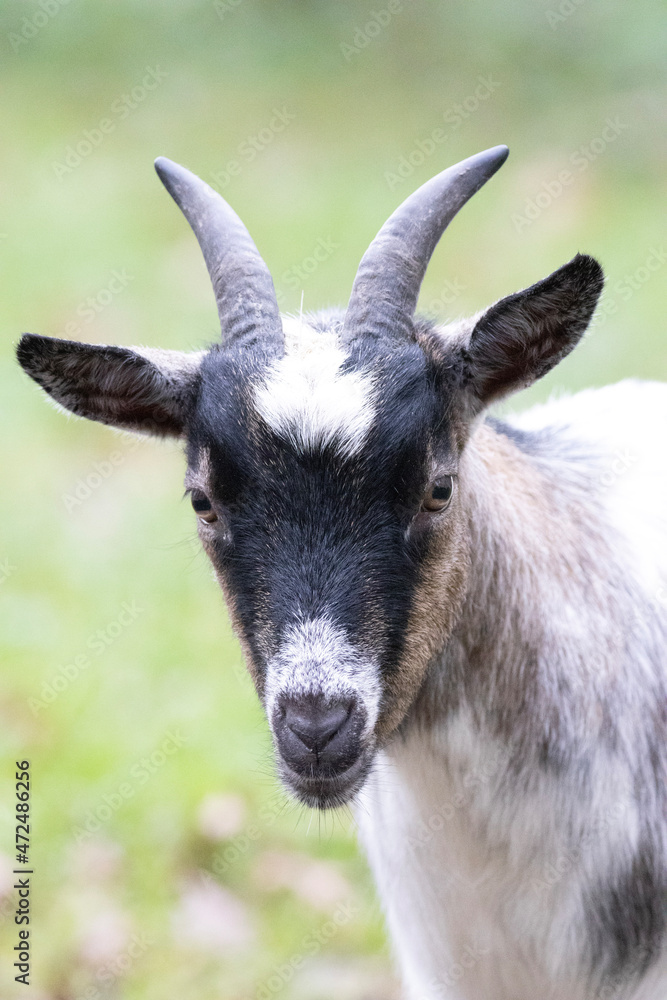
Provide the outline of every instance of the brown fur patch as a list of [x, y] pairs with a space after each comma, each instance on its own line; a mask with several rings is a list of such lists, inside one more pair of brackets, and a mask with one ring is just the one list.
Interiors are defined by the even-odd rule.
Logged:
[[[434, 535], [434, 542], [431, 553], [422, 570], [421, 579], [415, 591], [407, 631], [403, 656], [398, 668], [388, 681], [376, 730], [378, 741], [382, 744], [400, 725], [418, 693], [432, 659], [441, 651], [452, 631], [459, 615], [465, 595], [468, 566], [464, 513], [461, 509], [449, 510], [452, 515]], [[448, 567], [448, 572], [443, 572], [443, 567]]]
[[451, 506], [440, 518], [440, 525], [433, 530], [430, 554], [422, 569], [421, 578], [415, 592], [408, 624], [403, 656], [398, 668], [388, 681], [376, 730], [377, 739], [383, 743], [400, 724], [418, 693], [431, 660], [441, 651], [457, 620], [464, 600], [468, 570], [468, 552], [465, 510], [458, 487]]

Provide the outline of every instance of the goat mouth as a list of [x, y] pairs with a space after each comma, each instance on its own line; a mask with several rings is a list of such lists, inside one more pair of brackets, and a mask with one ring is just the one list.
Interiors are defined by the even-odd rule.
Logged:
[[287, 788], [299, 801], [308, 806], [320, 810], [332, 809], [348, 804], [361, 789], [371, 769], [372, 763], [372, 753], [365, 748], [350, 767], [339, 773], [322, 774], [314, 773], [308, 774], [295, 771], [279, 756], [279, 770], [281, 779]]

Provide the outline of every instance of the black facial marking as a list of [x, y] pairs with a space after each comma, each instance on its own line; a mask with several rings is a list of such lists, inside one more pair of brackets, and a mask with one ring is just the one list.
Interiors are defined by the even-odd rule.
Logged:
[[447, 451], [450, 433], [444, 414], [438, 375], [417, 343], [377, 343], [352, 343], [343, 369], [371, 371], [376, 395], [375, 418], [362, 448], [352, 455], [332, 444], [302, 451], [276, 434], [254, 410], [255, 388], [265, 379], [270, 358], [249, 360], [238, 348], [212, 353], [201, 368], [202, 389], [195, 424], [198, 433], [189, 440], [190, 460], [196, 466], [198, 450], [205, 448], [210, 459], [212, 500], [226, 507], [225, 532], [212, 539], [213, 558], [235, 601], [237, 619], [260, 672], [277, 649], [287, 628], [297, 621], [329, 616], [359, 648], [380, 656], [382, 670], [389, 674], [398, 666], [416, 585], [429, 548], [429, 532], [409, 530], [419, 511], [430, 475], [429, 460], [434, 448]]

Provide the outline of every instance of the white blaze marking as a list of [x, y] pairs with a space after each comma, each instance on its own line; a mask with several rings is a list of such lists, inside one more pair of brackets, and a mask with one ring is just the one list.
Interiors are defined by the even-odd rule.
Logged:
[[256, 389], [255, 402], [258, 412], [273, 430], [299, 448], [307, 449], [334, 444], [348, 454], [355, 454], [362, 446], [374, 417], [371, 377], [358, 371], [345, 372], [341, 370], [347, 356], [338, 345], [334, 334], [317, 332], [297, 317], [283, 317], [286, 353], [284, 357], [272, 365], [265, 382]]
[[268, 664], [266, 683], [266, 714], [270, 720], [280, 696], [295, 698], [320, 694], [332, 702], [355, 696], [366, 712], [366, 733], [370, 733], [378, 720], [381, 686], [378, 667], [376, 663], [350, 644], [344, 632], [325, 616], [292, 626], [288, 632], [277, 655]]

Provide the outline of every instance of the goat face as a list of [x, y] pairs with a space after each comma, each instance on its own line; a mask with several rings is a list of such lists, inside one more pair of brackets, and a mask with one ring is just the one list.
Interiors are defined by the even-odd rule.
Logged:
[[485, 404], [541, 376], [575, 345], [588, 323], [601, 288], [601, 270], [593, 259], [580, 256], [534, 287], [503, 300], [473, 320], [440, 330], [413, 317], [420, 281], [439, 236], [458, 209], [504, 161], [507, 151], [502, 146], [459, 164], [425, 184], [393, 214], [363, 257], [346, 313], [281, 320], [268, 271], [240, 220], [219, 196], [182, 167], [160, 160], [159, 173], [196, 232], [212, 277], [223, 333], [222, 343], [199, 354], [85, 345], [25, 334], [17, 352], [23, 367], [53, 398], [73, 412], [120, 427], [185, 438], [188, 462], [186, 482], [198, 520], [200, 535], [222, 585], [260, 698], [265, 706], [285, 783], [306, 803], [323, 808], [345, 802], [361, 787], [378, 747], [394, 733], [415, 698], [427, 667], [452, 631], [464, 597], [468, 559], [466, 496], [470, 488], [458, 475], [467, 437]]
[[[264, 702], [286, 782], [306, 801], [320, 806], [343, 800], [358, 788], [370, 764], [376, 744], [396, 728], [417, 691], [430, 655], [451, 629], [463, 590], [465, 559], [462, 511], [456, 490], [457, 448], [453, 426], [444, 418], [449, 391], [441, 369], [418, 344], [340, 344], [341, 321], [329, 316], [319, 330], [304, 319], [285, 323], [286, 352], [279, 359], [262, 359], [249, 368], [235, 348], [212, 351], [201, 365], [201, 386], [188, 443], [189, 467], [185, 482], [199, 516], [199, 533], [221, 581], [259, 693]], [[446, 566], [445, 577], [433, 586], [434, 564]]]

